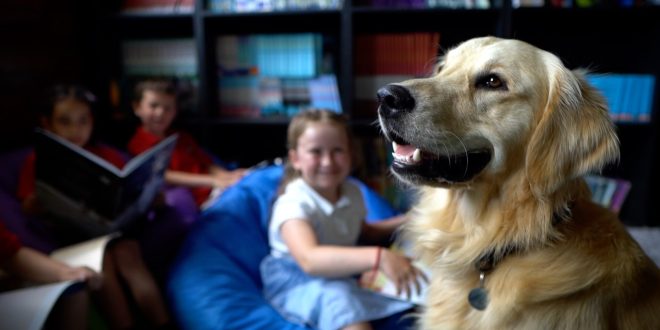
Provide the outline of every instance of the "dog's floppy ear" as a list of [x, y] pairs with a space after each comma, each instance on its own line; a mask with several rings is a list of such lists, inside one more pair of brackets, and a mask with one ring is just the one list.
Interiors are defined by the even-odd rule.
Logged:
[[618, 139], [608, 113], [608, 109], [604, 97], [587, 82], [582, 71], [571, 71], [566, 68], [557, 59], [547, 67], [550, 76], [548, 101], [546, 107], [540, 116], [538, 124], [534, 130], [526, 154], [526, 172], [533, 193], [541, 199], [553, 193], [568, 180], [601, 169], [606, 163], [618, 159], [619, 153]]

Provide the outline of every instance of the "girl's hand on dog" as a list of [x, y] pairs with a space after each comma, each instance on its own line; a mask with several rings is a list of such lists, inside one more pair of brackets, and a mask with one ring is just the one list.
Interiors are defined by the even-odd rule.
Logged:
[[381, 269], [385, 274], [396, 286], [398, 294], [404, 293], [407, 298], [410, 298], [414, 290], [419, 294], [421, 290], [421, 281], [429, 282], [428, 280], [421, 270], [414, 266], [411, 259], [403, 255], [388, 249], [383, 249], [381, 253], [379, 269]]

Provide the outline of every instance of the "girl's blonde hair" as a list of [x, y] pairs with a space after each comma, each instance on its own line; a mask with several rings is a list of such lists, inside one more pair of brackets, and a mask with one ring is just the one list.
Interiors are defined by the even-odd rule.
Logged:
[[[340, 113], [325, 109], [318, 109], [315, 108], [302, 111], [292, 118], [287, 131], [287, 150], [293, 150], [297, 148], [299, 137], [303, 134], [310, 124], [321, 123], [325, 123], [333, 125], [345, 131], [348, 139], [348, 145], [351, 156], [352, 164], [355, 164], [355, 157], [353, 143], [353, 135], [349, 126], [347, 117]], [[294, 169], [289, 160], [287, 160], [285, 166], [284, 175], [281, 183], [279, 192], [282, 193], [287, 184], [294, 179], [301, 175]]]

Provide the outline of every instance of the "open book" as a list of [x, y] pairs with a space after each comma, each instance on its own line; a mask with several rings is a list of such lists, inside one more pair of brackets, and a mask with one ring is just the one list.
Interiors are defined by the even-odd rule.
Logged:
[[[10, 329], [37, 330], [41, 329], [49, 314], [56, 302], [65, 292], [79, 290], [85, 284], [71, 280], [61, 282], [24, 288], [0, 293], [0, 329]], [[117, 232], [53, 251], [51, 257], [73, 266], [86, 266], [101, 273], [103, 255], [108, 242], [118, 236]]]
[[[397, 293], [395, 283], [387, 277], [387, 275], [380, 269], [369, 282], [363, 283], [363, 287], [389, 297], [410, 302], [419, 305], [424, 305], [425, 301], [426, 293], [428, 289], [428, 282], [430, 279], [430, 268], [426, 265], [417, 260], [413, 261], [413, 265], [422, 272], [424, 277], [420, 275], [417, 280], [420, 286], [419, 292], [413, 285], [411, 289], [410, 297], [403, 292]], [[409, 244], [405, 241], [401, 241], [394, 244], [389, 248], [410, 257], [413, 257]]]
[[155, 146], [130, 160], [123, 169], [119, 169], [107, 161], [84, 149], [79, 147], [56, 135], [44, 130], [37, 130], [35, 146], [36, 158], [36, 193], [41, 203], [47, 211], [93, 237], [109, 233], [119, 229], [146, 212], [155, 197], [160, 190], [164, 181], [164, 173], [167, 168], [177, 139], [176, 135], [170, 136]]

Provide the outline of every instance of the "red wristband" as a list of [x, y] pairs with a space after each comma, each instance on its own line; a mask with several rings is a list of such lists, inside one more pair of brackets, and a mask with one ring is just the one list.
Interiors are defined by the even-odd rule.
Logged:
[[377, 248], [377, 252], [376, 259], [375, 263], [373, 267], [373, 271], [376, 272], [379, 270], [379, 266], [380, 262], [381, 254], [382, 247], [378, 246]]
[[376, 260], [373, 266], [372, 271], [370, 282], [370, 286], [373, 286], [373, 284], [376, 279], [378, 274], [380, 261], [381, 257], [381, 251], [383, 249], [379, 246], [378, 245], [377, 250]]

